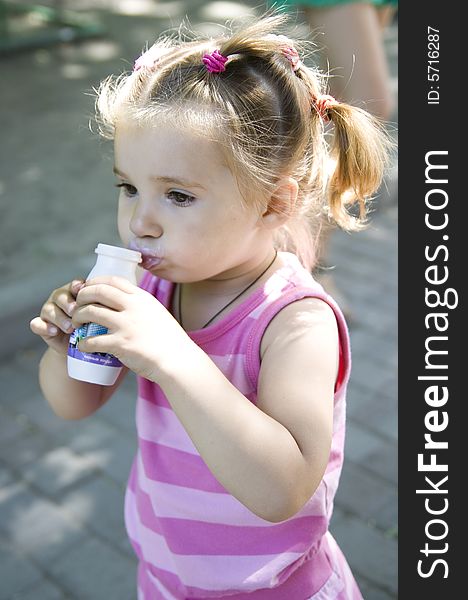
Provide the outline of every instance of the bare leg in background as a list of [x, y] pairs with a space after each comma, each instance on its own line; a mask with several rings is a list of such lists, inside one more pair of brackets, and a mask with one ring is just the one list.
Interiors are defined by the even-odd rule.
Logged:
[[[348, 4], [319, 8], [303, 7], [305, 15], [319, 49], [322, 60], [321, 69], [330, 74], [329, 83], [330, 93], [339, 100], [359, 106], [383, 120], [389, 120], [395, 106], [390, 85], [390, 75], [383, 40], [383, 32], [391, 21], [395, 12], [395, 8], [387, 6], [378, 8], [368, 2], [352, 2]], [[336, 288], [332, 272], [320, 271], [314, 274], [329, 293], [337, 299], [348, 319], [353, 319], [346, 301]], [[330, 233], [330, 227], [324, 226], [319, 251], [318, 267], [325, 266]]]

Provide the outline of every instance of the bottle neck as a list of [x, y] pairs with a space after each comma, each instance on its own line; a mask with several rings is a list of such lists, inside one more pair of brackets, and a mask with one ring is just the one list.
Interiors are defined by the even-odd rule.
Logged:
[[133, 261], [123, 260], [123, 259], [101, 254], [98, 254], [96, 263], [92, 270], [88, 276], [88, 279], [99, 276], [113, 275], [122, 277], [136, 284], [136, 271], [137, 263]]

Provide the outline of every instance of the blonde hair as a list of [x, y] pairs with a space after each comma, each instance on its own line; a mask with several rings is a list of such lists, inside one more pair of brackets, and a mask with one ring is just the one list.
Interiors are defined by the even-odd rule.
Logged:
[[[275, 233], [277, 248], [294, 251], [306, 267], [312, 268], [315, 260], [315, 245], [324, 217], [347, 230], [359, 229], [366, 221], [366, 201], [380, 186], [388, 153], [388, 139], [381, 124], [365, 110], [337, 102], [331, 103], [327, 113], [334, 126], [334, 134], [329, 144], [327, 130], [314, 102], [325, 92], [325, 78], [316, 70], [300, 62], [293, 65], [284, 52], [285, 47], [303, 49], [307, 46], [281, 33], [288, 19], [286, 14], [270, 14], [252, 23], [213, 39], [187, 40], [180, 35], [162, 37], [142, 56], [137, 70], [104, 80], [97, 91], [96, 117], [101, 135], [113, 140], [117, 125], [129, 120], [141, 126], [151, 126], [162, 119], [212, 139], [221, 145], [228, 165], [236, 177], [244, 200], [286, 214], [288, 221]], [[292, 177], [298, 181], [298, 198], [294, 206], [286, 206], [274, 196], [275, 186], [283, 175]], [[203, 56], [216, 50], [229, 59], [223, 72], [211, 74], [202, 61]], [[359, 206], [359, 216], [353, 216], [347, 207], [355, 203]], [[327, 165], [336, 164], [331, 174], [327, 173]]]

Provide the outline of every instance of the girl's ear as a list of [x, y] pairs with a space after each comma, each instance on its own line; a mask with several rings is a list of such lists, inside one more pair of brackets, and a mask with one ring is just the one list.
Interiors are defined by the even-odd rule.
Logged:
[[288, 176], [280, 178], [276, 186], [274, 191], [270, 197], [267, 208], [261, 217], [263, 223], [267, 228], [276, 229], [285, 223], [294, 213], [297, 201], [298, 193], [298, 184], [296, 179]]

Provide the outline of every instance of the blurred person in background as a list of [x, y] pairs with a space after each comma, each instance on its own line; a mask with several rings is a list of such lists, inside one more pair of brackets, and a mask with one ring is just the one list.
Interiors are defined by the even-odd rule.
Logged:
[[[384, 32], [396, 15], [398, 0], [372, 0], [364, 2], [349, 0], [282, 0], [281, 6], [285, 9], [300, 9], [310, 29], [319, 52], [319, 67], [328, 77], [329, 93], [338, 100], [359, 106], [383, 121], [389, 121], [396, 107], [390, 84], [390, 73], [384, 46]], [[333, 278], [327, 266], [327, 249], [331, 230], [324, 228], [321, 243], [321, 260], [316, 276], [329, 293], [338, 298], [341, 306], [349, 320], [353, 319], [345, 300], [337, 289]]]
[[394, 102], [390, 86], [390, 75], [383, 40], [384, 29], [392, 22], [396, 12], [397, 0], [375, 0], [364, 2], [358, 2], [351, 0], [284, 0], [284, 6], [300, 7], [313, 33], [321, 55], [321, 69], [330, 75], [329, 83], [330, 93], [339, 100], [356, 104], [383, 120], [390, 120], [394, 107]]

